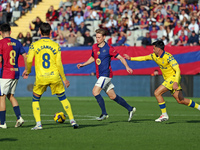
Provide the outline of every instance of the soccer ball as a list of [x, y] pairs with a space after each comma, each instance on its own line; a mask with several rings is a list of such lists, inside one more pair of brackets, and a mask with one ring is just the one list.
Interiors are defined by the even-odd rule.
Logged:
[[66, 117], [64, 113], [62, 112], [59, 112], [55, 113], [54, 117], [54, 121], [58, 123], [63, 123], [66, 119]]

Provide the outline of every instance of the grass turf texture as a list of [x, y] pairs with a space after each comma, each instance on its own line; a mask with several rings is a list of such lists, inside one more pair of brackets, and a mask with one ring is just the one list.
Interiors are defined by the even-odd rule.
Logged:
[[[178, 150], [199, 149], [200, 127], [199, 129], [200, 121], [200, 112], [197, 110], [186, 106], [180, 105], [171, 97], [165, 97], [167, 109], [169, 116], [169, 121], [158, 123], [154, 122], [155, 119], [159, 117], [161, 113], [155, 97], [124, 97], [129, 104], [136, 107], [137, 110], [131, 122], [127, 122], [128, 118], [128, 114], [127, 110], [123, 108], [116, 103], [110, 100], [106, 96], [105, 101], [107, 111], [110, 117], [106, 120], [102, 121], [96, 121], [95, 118], [100, 115], [101, 111], [96, 101], [93, 97], [70, 97], [68, 98], [72, 106], [72, 109], [76, 120], [80, 127], [79, 129], [73, 129], [69, 123], [68, 116], [66, 121], [62, 124], [55, 123], [53, 119], [54, 114], [59, 111], [64, 111], [60, 102], [56, 97], [42, 97], [40, 102], [42, 123], [43, 125], [43, 130], [31, 131], [31, 128], [35, 126], [35, 121], [32, 112], [32, 99], [29, 97], [25, 98], [17, 98], [20, 105], [22, 115], [25, 121], [25, 122], [21, 128], [14, 128], [16, 118], [10, 103], [7, 100], [7, 107], [6, 118], [8, 129], [0, 129], [0, 148], [3, 150], [16, 150], [20, 149], [27, 150], [33, 149], [40, 150], [70, 149], [87, 150], [93, 149], [98, 150], [123, 150], [128, 149], [143, 150], [165, 150], [174, 149]], [[200, 103], [200, 99], [196, 98], [191, 98], [196, 102]]]

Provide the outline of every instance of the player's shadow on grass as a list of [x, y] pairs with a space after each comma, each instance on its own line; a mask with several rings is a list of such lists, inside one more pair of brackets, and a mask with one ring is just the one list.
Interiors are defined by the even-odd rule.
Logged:
[[13, 138], [0, 138], [0, 142], [8, 141], [13, 142], [13, 141], [17, 141], [19, 139]]
[[[43, 126], [43, 130], [49, 129], [60, 128], [74, 128], [68, 123], [59, 124], [51, 123], [43, 123], [42, 126]], [[108, 125], [106, 123], [104, 124], [88, 124], [90, 125], [86, 124], [79, 124], [79, 128], [78, 129], [89, 127], [95, 127]], [[32, 124], [34, 125], [25, 125], [21, 127], [23, 128], [32, 128], [36, 125]]]
[[110, 123], [117, 123], [121, 122], [134, 123], [139, 123], [143, 122], [154, 121], [153, 119], [134, 119], [129, 122], [127, 120], [123, 120], [119, 121], [121, 120], [115, 121], [110, 121]]
[[188, 123], [200, 123], [200, 120], [191, 120], [189, 121], [185, 121]]

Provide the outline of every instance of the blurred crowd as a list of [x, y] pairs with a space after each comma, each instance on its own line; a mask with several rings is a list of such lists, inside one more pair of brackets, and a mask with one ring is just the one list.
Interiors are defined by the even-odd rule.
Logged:
[[0, 0], [0, 24], [7, 23], [13, 23], [14, 20], [12, 20], [13, 15], [14, 11], [18, 11], [20, 12], [20, 16], [25, 14], [26, 12], [31, 11], [32, 7], [36, 7], [37, 3], [43, 0]]
[[[43, 21], [51, 24], [52, 30], [51, 38], [62, 46], [91, 46], [95, 41], [95, 29], [102, 28], [106, 29], [108, 32], [106, 41], [114, 46], [129, 45], [135, 41], [139, 41], [144, 46], [152, 44], [155, 40], [160, 39], [164, 41], [165, 45], [171, 45], [184, 46], [188, 45], [193, 46], [200, 44], [199, 34], [200, 20], [200, 1], [196, 0], [124, 0], [64, 0], [60, 2], [59, 10], [55, 10], [53, 5], [46, 11], [46, 21], [42, 20], [38, 17], [34, 19], [30, 25], [31, 31], [34, 31], [32, 36], [40, 36], [38, 32], [40, 25]], [[25, 38], [22, 38], [25, 43], [25, 45], [29, 45], [25, 42]], [[24, 36], [19, 34], [20, 38]], [[30, 35], [27, 33], [26, 37]], [[24, 1], [26, 0], [19, 0]]]

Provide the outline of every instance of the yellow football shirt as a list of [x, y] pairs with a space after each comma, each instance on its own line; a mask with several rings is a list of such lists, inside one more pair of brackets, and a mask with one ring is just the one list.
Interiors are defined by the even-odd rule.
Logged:
[[159, 66], [161, 70], [164, 80], [165, 80], [171, 77], [175, 76], [175, 81], [173, 81], [179, 83], [181, 75], [180, 77], [180, 70], [179, 65], [172, 55], [169, 53], [164, 51], [162, 55], [159, 57], [154, 54], [156, 53], [152, 53], [152, 54], [146, 56], [132, 57], [131, 58], [132, 61], [141, 61], [152, 60], [156, 62]]
[[59, 81], [60, 81], [60, 75], [64, 81], [65, 80], [66, 80], [61, 59], [61, 50], [58, 44], [53, 41], [50, 38], [44, 37], [40, 39], [40, 40], [33, 43], [31, 45], [29, 48], [29, 50], [27, 58], [27, 64], [28, 72], [27, 70], [28, 75], [31, 71], [31, 68], [34, 56], [35, 58], [35, 62], [36, 84], [47, 85], [45, 84], [55, 83]]

